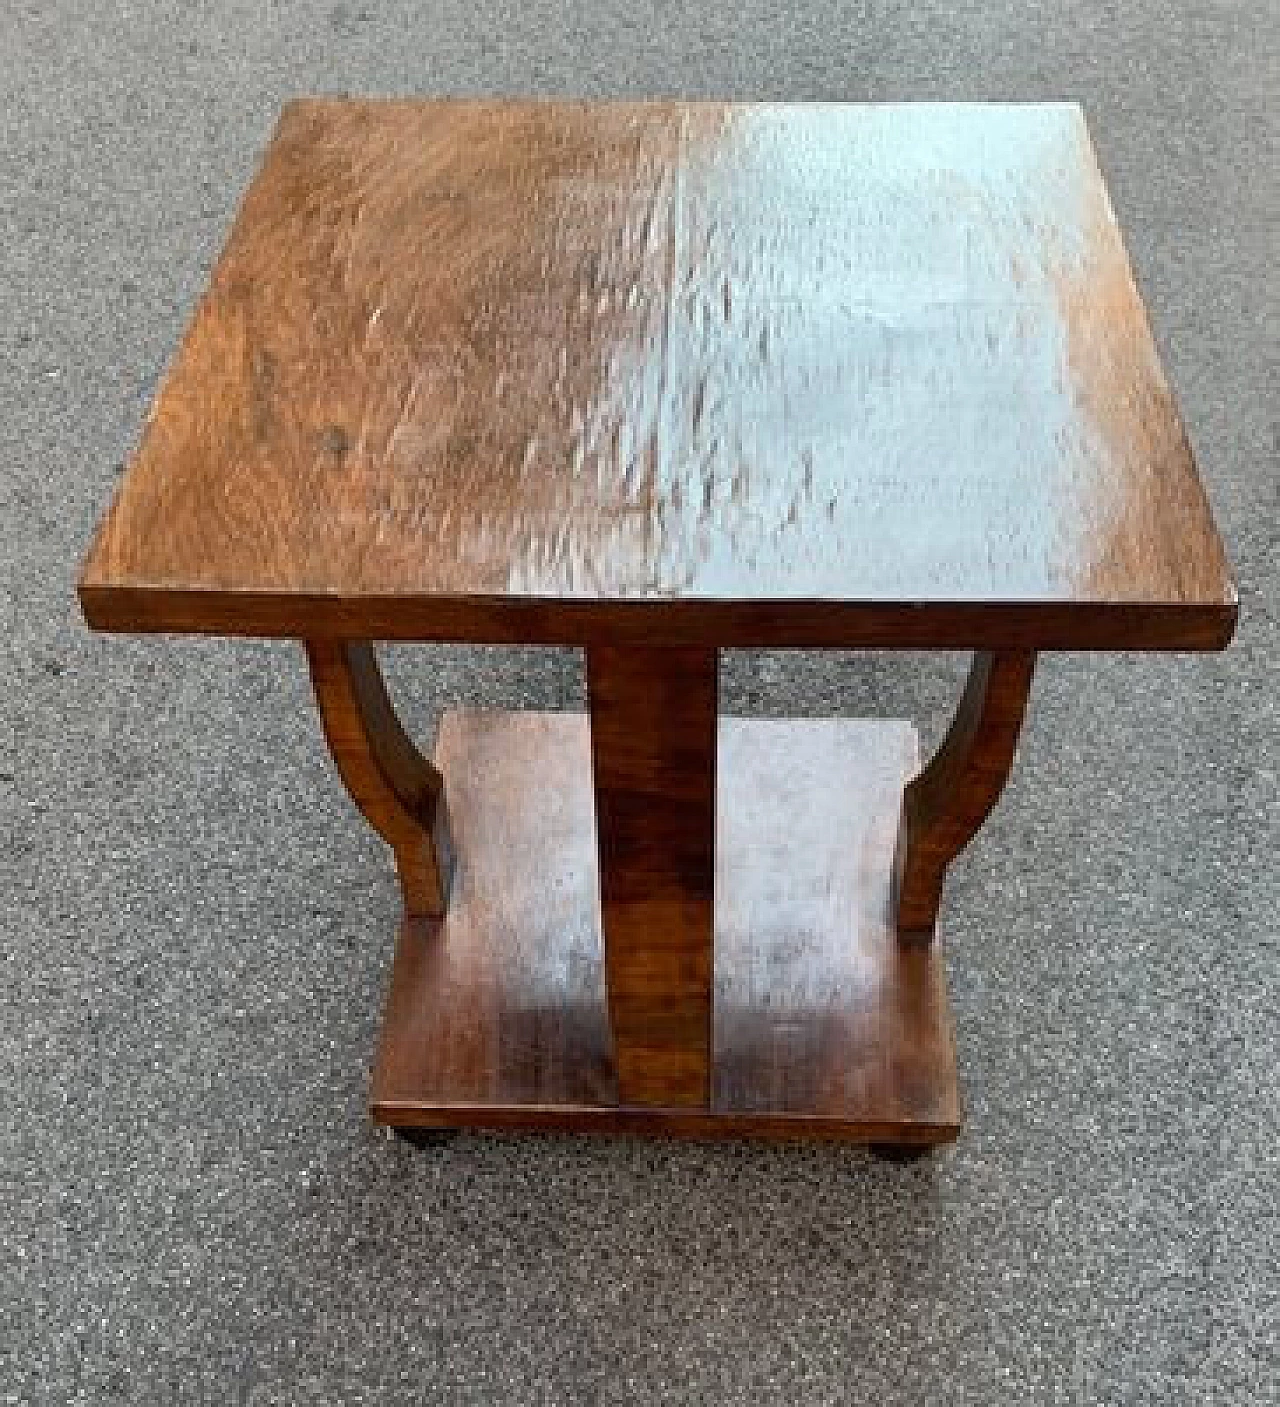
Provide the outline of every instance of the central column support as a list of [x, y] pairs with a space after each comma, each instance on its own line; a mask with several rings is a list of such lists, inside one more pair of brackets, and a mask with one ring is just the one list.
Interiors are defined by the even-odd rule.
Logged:
[[589, 647], [587, 666], [601, 902], [609, 1009], [620, 1103], [627, 1105], [706, 1108], [710, 1099], [712, 1022], [714, 853], [716, 810], [717, 657], [715, 649]]

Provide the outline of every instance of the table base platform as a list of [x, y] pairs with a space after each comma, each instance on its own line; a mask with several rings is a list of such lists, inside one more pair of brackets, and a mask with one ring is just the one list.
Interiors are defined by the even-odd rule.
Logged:
[[895, 932], [893, 865], [905, 786], [918, 770], [917, 732], [904, 721], [720, 719], [716, 754], [715, 891], [711, 1093], [706, 1106], [620, 1105], [606, 994], [589, 724], [585, 714], [467, 712], [443, 716], [435, 759], [444, 780], [455, 859], [447, 914], [443, 918], [409, 917], [401, 925], [372, 1091], [373, 1118], [401, 1128], [516, 1128], [691, 1136], [821, 1137], [905, 1145], [932, 1145], [956, 1138], [961, 1116], [942, 944], [900, 942]]

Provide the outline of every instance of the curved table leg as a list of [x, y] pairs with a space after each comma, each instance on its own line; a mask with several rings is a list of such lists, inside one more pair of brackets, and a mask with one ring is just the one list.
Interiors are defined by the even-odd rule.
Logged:
[[399, 723], [378, 667], [373, 648], [368, 642], [317, 640], [305, 642], [312, 681], [326, 739], [338, 771], [356, 806], [393, 850], [407, 915], [437, 917], [445, 912], [452, 857], [441, 774], [421, 756]]
[[976, 652], [955, 719], [936, 755], [905, 790], [894, 867], [894, 889], [899, 938], [929, 942], [933, 935], [946, 868], [976, 834], [1003, 790], [1016, 748], [1034, 668], [1035, 654], [1028, 651]]

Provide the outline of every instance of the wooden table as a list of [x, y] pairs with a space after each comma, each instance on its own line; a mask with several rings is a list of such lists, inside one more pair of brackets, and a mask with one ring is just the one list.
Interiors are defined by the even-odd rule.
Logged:
[[[955, 1137], [961, 1116], [937, 915], [945, 872], [998, 799], [1012, 759], [1038, 650], [1221, 649], [1234, 631], [1237, 596], [1076, 106], [623, 105], [322, 101], [287, 106], [85, 564], [79, 590], [87, 622], [100, 629], [293, 637], [304, 640], [326, 738], [351, 798], [392, 849], [405, 903], [373, 1089], [374, 1117], [403, 1129], [470, 1125], [701, 1134], [831, 1135], [915, 1148]], [[953, 729], [921, 771], [915, 731], [904, 721], [745, 721], [718, 716], [717, 651], [760, 646], [962, 648], [976, 653]], [[369, 642], [382, 639], [585, 646], [590, 716], [456, 712], [443, 718], [433, 766], [398, 725]]]

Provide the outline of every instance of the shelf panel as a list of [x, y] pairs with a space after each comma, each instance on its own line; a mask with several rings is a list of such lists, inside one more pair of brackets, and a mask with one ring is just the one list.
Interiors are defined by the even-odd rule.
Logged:
[[413, 920], [401, 925], [372, 1096], [375, 1119], [400, 1126], [568, 1129], [677, 1135], [765, 1135], [931, 1143], [954, 1138], [961, 1119], [942, 948], [899, 946], [892, 927], [890, 876], [902, 787], [917, 767], [917, 735], [908, 723], [853, 720], [723, 720], [719, 721], [712, 1100], [707, 1110], [619, 1106], [606, 1008], [588, 729], [584, 715], [456, 712], [442, 720], [436, 760], [444, 776], [458, 860], [449, 913], [443, 921]]

